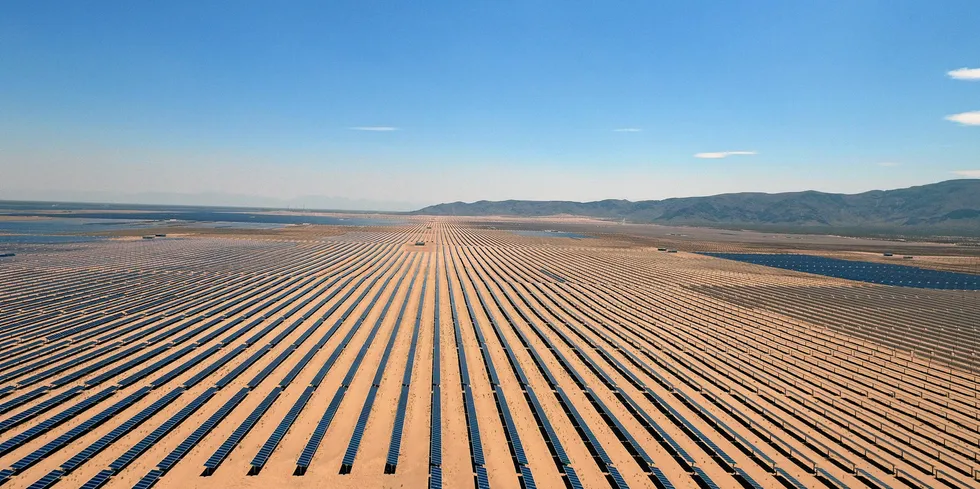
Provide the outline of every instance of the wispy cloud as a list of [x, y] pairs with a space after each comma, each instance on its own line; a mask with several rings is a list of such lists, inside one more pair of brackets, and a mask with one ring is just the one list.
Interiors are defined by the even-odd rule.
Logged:
[[980, 178], [980, 169], [975, 170], [960, 170], [952, 171], [951, 173], [964, 177], [971, 178]]
[[945, 118], [946, 120], [958, 123], [964, 125], [969, 125], [973, 126], [980, 125], [980, 111], [972, 111], [956, 114], [950, 115]]
[[951, 78], [959, 80], [980, 81], [980, 68], [964, 68], [966, 67], [950, 71], [947, 73]]
[[363, 131], [382, 132], [397, 131], [401, 129], [397, 127], [387, 126], [356, 126], [348, 128], [352, 130]]
[[619, 128], [612, 130], [615, 132], [630, 132], [628, 133], [642, 132], [642, 129], [638, 128], [628, 127], [630, 128]]
[[720, 159], [725, 158], [729, 156], [750, 155], [755, 155], [758, 153], [755, 151], [727, 151], [723, 152], [710, 152], [698, 153], [693, 156], [697, 158], [708, 159]]
[[895, 167], [900, 166], [900, 163], [894, 162], [880, 162], [876, 165], [883, 167]]

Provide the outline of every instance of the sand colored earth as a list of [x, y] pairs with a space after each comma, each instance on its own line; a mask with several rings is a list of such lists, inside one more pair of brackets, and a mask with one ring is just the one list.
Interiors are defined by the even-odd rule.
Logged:
[[[977, 361], [980, 296], [977, 292], [910, 289], [861, 283], [713, 258], [691, 252], [777, 249], [880, 262], [872, 241], [818, 236], [796, 239], [756, 233], [617, 224], [571, 217], [544, 219], [411, 217], [406, 224], [379, 227], [297, 226], [265, 230], [187, 229], [161, 240], [121, 239], [43, 246], [0, 263], [0, 486], [11, 487], [324, 488], [492, 487], [496, 488], [635, 487], [977, 487], [980, 476], [980, 396]], [[974, 255], [953, 253], [951, 245], [894, 244], [932, 268], [969, 272]], [[505, 229], [559, 229], [586, 235], [581, 238], [518, 235]]]

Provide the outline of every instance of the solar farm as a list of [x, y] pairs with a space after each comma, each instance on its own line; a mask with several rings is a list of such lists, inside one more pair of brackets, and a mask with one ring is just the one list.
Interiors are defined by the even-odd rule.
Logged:
[[213, 488], [218, 487], [455, 488], [975, 488], [980, 486], [980, 295], [974, 273], [869, 264], [803, 254], [706, 254], [712, 247], [603, 234], [518, 233], [459, 218], [413, 217], [401, 223], [371, 227], [322, 226], [188, 234], [139, 229], [137, 236], [37, 245], [0, 261], [0, 488]]

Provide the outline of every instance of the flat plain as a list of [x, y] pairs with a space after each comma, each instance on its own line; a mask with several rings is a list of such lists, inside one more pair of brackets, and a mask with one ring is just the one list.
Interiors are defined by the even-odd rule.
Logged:
[[787, 252], [977, 273], [977, 250], [938, 244], [613, 224], [579, 219], [471, 219], [417, 216], [396, 224], [362, 227], [306, 225], [267, 229], [142, 229], [112, 233], [112, 239], [41, 245], [0, 261], [0, 478], [2, 488], [95, 487], [579, 488], [977, 487], [980, 480], [979, 292], [872, 284], [715, 258], [700, 252]]

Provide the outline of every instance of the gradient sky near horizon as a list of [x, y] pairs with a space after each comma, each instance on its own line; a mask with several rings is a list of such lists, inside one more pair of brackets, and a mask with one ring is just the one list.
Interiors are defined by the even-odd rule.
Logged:
[[969, 0], [685, 1], [681, 2], [544, 0], [264, 2], [169, 1], [165, 2], [4, 2], [0, 11], [0, 199], [112, 199], [151, 202], [162, 194], [184, 194], [189, 205], [200, 195], [237, 204], [300, 201], [318, 196], [355, 200], [368, 207], [397, 209], [445, 201], [490, 199], [638, 200], [728, 192], [816, 190], [846, 192], [901, 187], [980, 175], [980, 2]]

